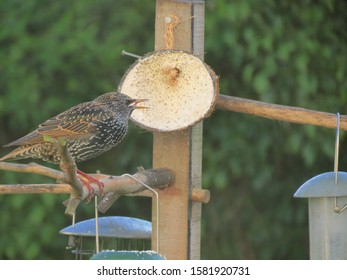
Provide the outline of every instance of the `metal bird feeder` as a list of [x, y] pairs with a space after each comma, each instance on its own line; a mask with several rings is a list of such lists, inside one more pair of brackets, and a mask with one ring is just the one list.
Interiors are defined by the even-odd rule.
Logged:
[[[135, 218], [118, 216], [113, 216], [109, 217], [98, 217], [98, 235], [100, 239], [100, 250], [113, 250], [120, 251], [129, 250], [144, 251], [150, 249], [150, 242], [152, 231], [152, 226], [151, 222], [144, 220]], [[61, 230], [60, 233], [69, 236], [68, 246], [67, 248], [72, 250], [76, 257], [76, 259], [81, 259], [84, 257], [89, 257], [97, 253], [95, 248], [96, 228], [96, 221], [95, 218], [83, 221], [67, 227]]]
[[183, 51], [165, 50], [167, 51], [158, 51], [144, 56], [137, 60], [130, 68], [121, 80], [119, 87], [119, 91], [128, 95], [134, 98], [148, 98], [149, 110], [142, 110], [134, 111], [132, 115], [132, 120], [140, 126], [152, 131], [166, 132], [180, 130], [184, 129], [193, 125], [202, 119], [208, 117], [213, 110], [218, 94], [218, 78], [212, 69], [196, 56]]
[[336, 184], [335, 180], [336, 172], [328, 172], [319, 175], [309, 180], [300, 187], [294, 195], [294, 197], [304, 198], [308, 198], [310, 246], [310, 259], [347, 259], [347, 211], [345, 211], [347, 207], [347, 172], [337, 172], [338, 180]]
[[335, 147], [334, 172], [329, 172], [318, 175], [304, 183], [297, 191], [293, 197], [303, 197], [308, 198], [309, 218], [310, 250], [310, 259], [347, 259], [347, 240], [346, 236], [347, 232], [347, 201], [347, 173], [338, 171], [339, 140], [340, 120], [340, 116], [337, 112], [337, 125]]

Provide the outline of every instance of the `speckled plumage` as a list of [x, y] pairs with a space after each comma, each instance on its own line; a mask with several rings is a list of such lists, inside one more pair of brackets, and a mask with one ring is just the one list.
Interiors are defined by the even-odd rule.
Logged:
[[97, 156], [107, 151], [118, 144], [124, 137], [127, 131], [129, 118], [133, 110], [137, 108], [145, 108], [136, 104], [146, 100], [140, 99], [133, 99], [123, 93], [111, 92], [102, 95], [92, 101], [79, 104], [50, 119], [39, 125], [38, 129], [15, 141], [5, 146], [7, 147], [18, 146], [15, 150], [1, 158], [0, 161], [7, 160], [14, 160], [28, 158], [40, 158], [47, 162], [60, 163], [60, 158], [56, 144], [46, 140], [50, 138], [57, 139], [64, 137], [67, 140], [69, 151], [76, 162], [84, 161]]

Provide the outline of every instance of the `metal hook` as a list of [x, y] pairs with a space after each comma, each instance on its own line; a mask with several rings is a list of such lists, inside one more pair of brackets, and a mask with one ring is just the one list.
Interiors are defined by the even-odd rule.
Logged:
[[159, 247], [159, 196], [157, 191], [156, 191], [152, 188], [146, 184], [139, 180], [133, 176], [129, 174], [124, 174], [121, 176], [126, 176], [131, 178], [139, 183], [143, 186], [148, 189], [155, 194], [156, 198], [156, 208], [157, 218], [156, 222], [157, 224], [156, 228], [157, 244], [157, 252], [160, 252]]
[[75, 219], [76, 213], [74, 212], [72, 216], [72, 226], [75, 226]]
[[[336, 136], [335, 145], [335, 149], [334, 164], [335, 180], [335, 184], [338, 184], [338, 170], [339, 152], [339, 143], [340, 125], [340, 114], [338, 113], [336, 114], [337, 118]], [[335, 203], [334, 212], [338, 213], [342, 213], [343, 211], [347, 209], [347, 204], [345, 204], [341, 209], [338, 205], [337, 207], [337, 197], [335, 197]]]
[[98, 200], [96, 194], [95, 197], [95, 237], [96, 241], [95, 239], [96, 245], [96, 253], [99, 253], [100, 249], [99, 251], [99, 231], [98, 214], [98, 208], [97, 210]]
[[345, 204], [341, 209], [338, 205], [337, 207], [337, 197], [335, 197], [335, 205], [334, 212], [338, 213], [339, 214], [343, 212], [343, 211], [347, 209], [347, 204]]
[[340, 125], [340, 115], [341, 114], [337, 113], [337, 123], [336, 132], [335, 149], [334, 164], [335, 180], [335, 184], [338, 184], [338, 169], [339, 151], [339, 143]]

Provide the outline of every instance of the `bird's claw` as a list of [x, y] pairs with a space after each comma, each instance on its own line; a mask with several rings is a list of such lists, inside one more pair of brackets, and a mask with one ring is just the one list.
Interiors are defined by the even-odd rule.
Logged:
[[94, 195], [95, 193], [94, 189], [91, 185], [91, 183], [93, 183], [97, 185], [99, 189], [99, 193], [98, 194], [99, 196], [103, 196], [104, 183], [79, 170], [77, 172], [84, 186], [87, 188], [89, 193], [86, 199], [87, 203], [89, 203]]

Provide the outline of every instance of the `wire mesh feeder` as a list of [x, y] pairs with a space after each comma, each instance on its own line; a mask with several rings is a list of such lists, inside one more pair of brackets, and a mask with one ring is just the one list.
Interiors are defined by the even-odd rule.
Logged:
[[[151, 222], [137, 218], [117, 216], [111, 216], [107, 217], [98, 217], [98, 234], [100, 242], [100, 250], [132, 251], [130, 250], [143, 251], [150, 250], [151, 246], [151, 242], [152, 226]], [[67, 249], [72, 249], [76, 259], [88, 258], [96, 253], [95, 245], [96, 231], [96, 222], [95, 218], [92, 218], [67, 227], [61, 230], [60, 233], [69, 237]]]

